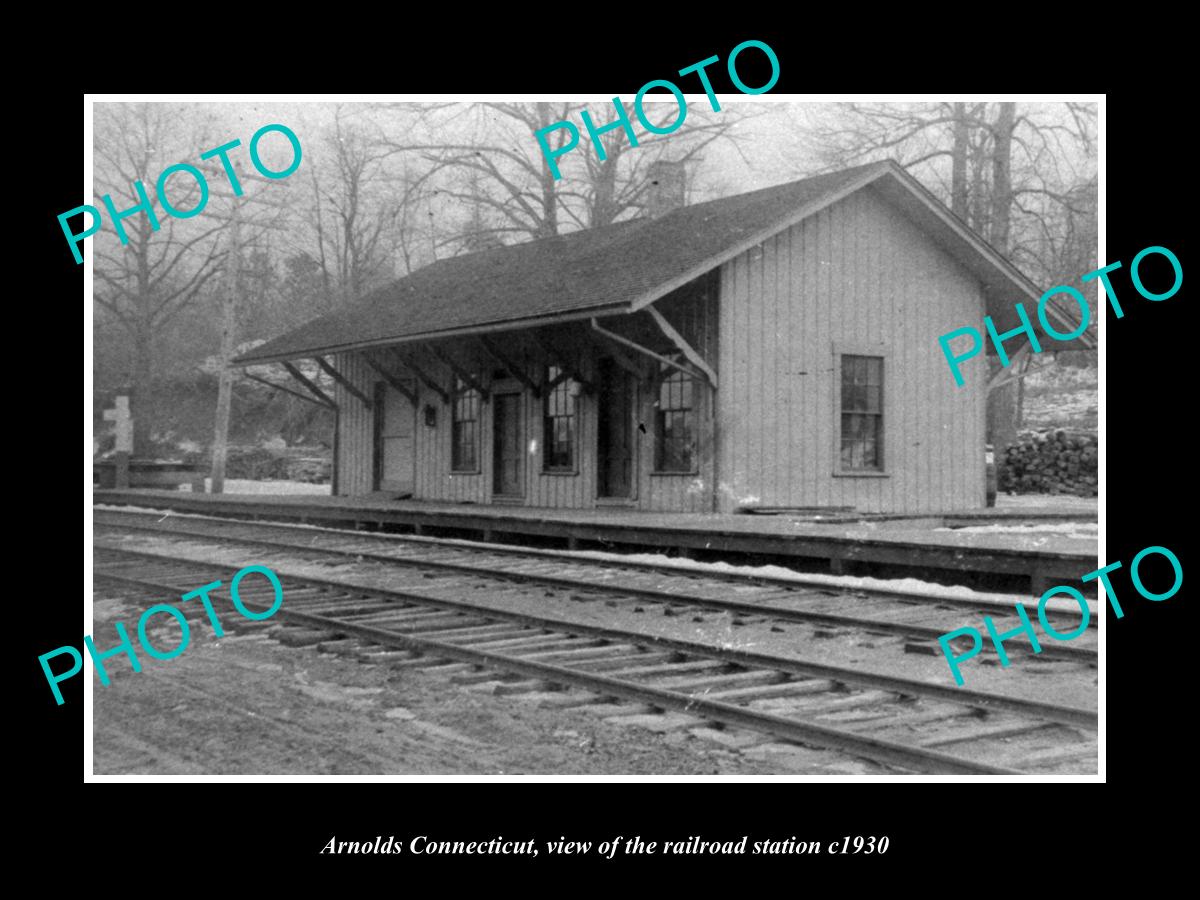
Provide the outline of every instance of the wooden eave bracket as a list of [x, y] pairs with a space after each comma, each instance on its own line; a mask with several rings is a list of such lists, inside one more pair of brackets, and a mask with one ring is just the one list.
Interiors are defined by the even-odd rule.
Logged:
[[702, 372], [653, 351], [627, 338], [603, 328], [593, 317], [590, 321], [592, 329], [599, 334], [615, 342], [628, 347], [663, 364], [680, 371], [692, 377], [702, 377]]
[[405, 368], [414, 373], [415, 376], [441, 399], [444, 405], [450, 405], [450, 397], [448, 392], [440, 386], [436, 380], [409, 358], [402, 356], [398, 350], [393, 347], [392, 354]]
[[[579, 383], [585, 392], [591, 394], [596, 392], [596, 386], [581, 374], [579, 367], [566, 358], [562, 352], [551, 346], [540, 336], [535, 331], [532, 335], [533, 339], [548, 357], [554, 361], [562, 370], [574, 380]], [[547, 390], [551, 390], [564, 379], [560, 377], [547, 386]]]
[[[1031, 375], [1049, 368], [1049, 363], [1043, 363], [1036, 366], [1029, 365], [1029, 360], [1026, 360], [1018, 373], [999, 381], [994, 381], [989, 382], [988, 389], [989, 392], [1012, 382], [1021, 380]], [[1003, 374], [1009, 370], [1003, 369], [997, 374]]]
[[331, 398], [319, 387], [296, 368], [292, 363], [284, 361], [280, 363], [290, 375], [316, 397], [321, 404], [336, 410], [338, 409], [336, 402]]
[[247, 378], [274, 389], [291, 395], [303, 401], [324, 407], [329, 406], [326, 402], [308, 394], [297, 391], [283, 385], [277, 384], [269, 380], [251, 374], [243, 371], [242, 375]]
[[369, 354], [364, 354], [364, 359], [368, 366], [378, 373], [391, 387], [408, 399], [413, 406], [418, 404], [417, 394], [406, 385], [393, 373], [373, 360]]
[[603, 353], [612, 357], [620, 367], [632, 375], [640, 382], [644, 382], [650, 377], [647, 370], [647, 366], [639, 366], [637, 362], [623, 351], [617, 343], [594, 331], [589, 331], [588, 334], [594, 346], [601, 349]]
[[[989, 392], [1003, 385], [1022, 378], [1031, 373], [1027, 371], [1030, 358], [1030, 345], [1025, 343], [1012, 358], [1012, 362], [1009, 367], [998, 369], [989, 379], [987, 388]], [[1037, 371], [1044, 366], [1040, 366], [1032, 371]], [[1013, 370], [1017, 374], [1012, 374]]]
[[360, 400], [368, 410], [373, 408], [373, 401], [339, 372], [321, 356], [315, 356], [312, 360], [335, 381], [340, 384], [346, 391]]
[[682, 352], [685, 358], [697, 369], [704, 374], [714, 391], [718, 385], [718, 379], [716, 373], [682, 335], [668, 321], [659, 310], [652, 305], [647, 305], [645, 309], [651, 316], [665, 336]]
[[460, 379], [479, 392], [483, 401], [487, 402], [490, 398], [489, 390], [473, 375], [457, 364], [451, 356], [435, 345], [431, 344], [427, 347], [432, 354], [451, 369]]
[[542, 395], [542, 387], [527, 375], [523, 368], [512, 362], [502, 350], [497, 346], [485, 335], [480, 335], [478, 339], [485, 351], [511, 375], [531, 390], [535, 397], [540, 399]]

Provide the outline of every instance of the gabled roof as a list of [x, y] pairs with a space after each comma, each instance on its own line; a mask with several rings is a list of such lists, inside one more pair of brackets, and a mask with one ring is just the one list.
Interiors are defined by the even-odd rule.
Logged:
[[[238, 357], [238, 364], [260, 363], [415, 340], [528, 327], [577, 318], [633, 312], [836, 201], [870, 184], [907, 211], [910, 217], [987, 285], [996, 307], [987, 311], [1006, 329], [1018, 324], [1012, 303], [1041, 295], [1036, 287], [894, 163], [884, 161], [678, 209], [656, 219], [641, 219], [441, 260], [377, 290], [349, 306], [313, 320]], [[1067, 332], [1074, 327], [1065, 320], [1056, 326]]]

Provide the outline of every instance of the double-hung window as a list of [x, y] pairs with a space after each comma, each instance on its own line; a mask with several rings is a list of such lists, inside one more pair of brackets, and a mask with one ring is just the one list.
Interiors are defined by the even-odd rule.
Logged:
[[884, 472], [884, 357], [841, 354], [840, 424], [840, 466], [843, 473]]
[[456, 472], [475, 472], [479, 471], [478, 450], [480, 394], [456, 376], [452, 401], [452, 460], [451, 471]]
[[681, 372], [674, 372], [661, 382], [656, 414], [656, 471], [664, 473], [691, 473], [695, 471], [696, 417], [696, 392], [694, 379]]
[[574, 472], [574, 452], [576, 413], [575, 384], [559, 367], [551, 366], [546, 369], [544, 385], [555, 385], [544, 395], [543, 440], [543, 470], [549, 472]]

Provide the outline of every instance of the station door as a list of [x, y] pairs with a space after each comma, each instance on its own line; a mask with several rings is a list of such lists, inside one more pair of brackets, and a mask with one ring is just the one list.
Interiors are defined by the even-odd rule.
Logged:
[[[375, 385], [374, 407], [375, 411], [376, 441], [375, 489], [400, 493], [413, 493], [415, 480], [415, 448], [414, 444], [416, 411], [412, 403], [401, 393], [382, 381]], [[415, 393], [415, 385], [409, 382], [410, 389]]]

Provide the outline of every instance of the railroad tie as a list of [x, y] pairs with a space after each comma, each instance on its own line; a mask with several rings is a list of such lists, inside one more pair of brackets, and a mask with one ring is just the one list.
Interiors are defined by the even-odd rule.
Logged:
[[815, 693], [822, 693], [834, 689], [834, 682], [819, 679], [784, 681], [772, 684], [738, 687], [707, 692], [705, 697], [725, 701], [747, 701], [780, 697], [792, 697]]

